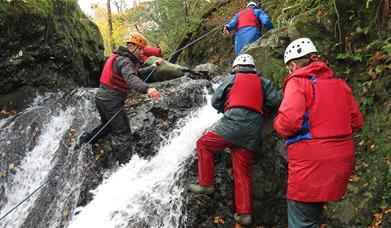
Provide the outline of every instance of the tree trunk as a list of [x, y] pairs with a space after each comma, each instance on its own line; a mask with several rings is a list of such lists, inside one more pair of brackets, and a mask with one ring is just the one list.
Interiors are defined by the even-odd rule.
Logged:
[[107, 0], [107, 8], [108, 24], [109, 41], [110, 50], [111, 48], [110, 52], [115, 48], [113, 40], [112, 32], [113, 33], [112, 23], [111, 6], [111, 0]]

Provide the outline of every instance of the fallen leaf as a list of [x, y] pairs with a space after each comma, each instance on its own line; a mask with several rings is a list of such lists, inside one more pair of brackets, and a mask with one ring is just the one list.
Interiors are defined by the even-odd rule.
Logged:
[[241, 224], [237, 223], [235, 223], [234, 228], [242, 228]]
[[316, 16], [319, 17], [326, 16], [327, 14], [327, 12], [326, 11], [322, 11], [320, 10], [318, 11]]
[[198, 200], [196, 200], [195, 203], [199, 206], [203, 206], [203, 205], [202, 201]]
[[70, 212], [66, 209], [63, 210], [63, 215], [64, 217], [68, 217], [69, 213]]
[[378, 228], [379, 226], [382, 222], [383, 217], [383, 213], [375, 213], [373, 216], [374, 218], [371, 224], [371, 228]]
[[345, 74], [348, 75], [352, 72], [350, 71], [352, 70], [348, 69], [342, 72]]
[[362, 169], [363, 168], [368, 168], [369, 166], [367, 163], [363, 162], [361, 164]]
[[356, 174], [352, 174], [352, 175], [349, 180], [351, 182], [357, 183], [359, 181], [360, 177]]

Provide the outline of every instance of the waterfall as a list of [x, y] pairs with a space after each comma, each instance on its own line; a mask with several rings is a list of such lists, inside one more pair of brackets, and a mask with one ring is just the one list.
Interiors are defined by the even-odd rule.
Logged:
[[[86, 90], [80, 89], [70, 96], [70, 97], [62, 93], [51, 93], [37, 97], [31, 106], [23, 112], [1, 121], [0, 134], [0, 154], [2, 157], [2, 166], [10, 169], [7, 180], [1, 179], [0, 183], [5, 190], [4, 193], [5, 197], [0, 201], [0, 215], [2, 216], [36, 189], [57, 168], [67, 169], [67, 171], [73, 173], [68, 180], [60, 180], [64, 183], [58, 184], [58, 189], [53, 191], [55, 201], [44, 210], [51, 211], [47, 208], [53, 207], [52, 212], [46, 216], [52, 218], [46, 223], [51, 227], [57, 227], [62, 215], [61, 205], [71, 196], [77, 195], [77, 180], [80, 176], [77, 170], [70, 170], [62, 165], [68, 161], [63, 158], [71, 159], [72, 155], [69, 151], [68, 146], [65, 141], [66, 135], [71, 128], [75, 128], [79, 131], [86, 127], [86, 121], [82, 120], [87, 117], [93, 119], [91, 110], [95, 107], [91, 100], [95, 90]], [[27, 217], [33, 210], [43, 189], [31, 197], [24, 203], [0, 222], [0, 227], [22, 227]], [[77, 162], [81, 160], [81, 155], [74, 156]], [[76, 206], [76, 200], [73, 205]]]
[[90, 227], [174, 227], [182, 226], [181, 221], [187, 220], [183, 218], [182, 205], [182, 199], [181, 194], [184, 190], [184, 186], [179, 183], [183, 173], [190, 158], [195, 157], [195, 149], [196, 141], [202, 134], [207, 129], [221, 117], [212, 107], [210, 103], [211, 96], [207, 96], [207, 104], [180, 122], [177, 129], [172, 132], [169, 138], [165, 139], [161, 145], [156, 156], [149, 160], [144, 160], [134, 155], [130, 162], [122, 166], [103, 181], [104, 182], [93, 191], [94, 197], [92, 201], [84, 207], [78, 208], [76, 214], [70, 224], [69, 228]]

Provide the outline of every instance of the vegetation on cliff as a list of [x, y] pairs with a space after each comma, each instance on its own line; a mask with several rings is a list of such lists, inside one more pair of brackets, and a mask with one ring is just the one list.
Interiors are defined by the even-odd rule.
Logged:
[[19, 1], [0, 1], [0, 29], [2, 33], [0, 37], [0, 47], [2, 51], [0, 55], [0, 84], [1, 92], [0, 106], [11, 109], [16, 109], [24, 107], [36, 93], [55, 89], [72, 88], [78, 85], [97, 85], [103, 59], [103, 52], [102, 39], [98, 29], [84, 14], [79, 7], [76, 0], [55, 1], [51, 0], [39, 0]]

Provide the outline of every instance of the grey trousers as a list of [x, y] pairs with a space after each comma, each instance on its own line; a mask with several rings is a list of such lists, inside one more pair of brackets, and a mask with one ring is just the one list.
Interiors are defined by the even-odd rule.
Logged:
[[308, 202], [303, 202], [291, 200], [287, 199], [288, 219], [288, 228], [319, 228], [321, 224], [321, 216], [323, 211], [323, 207], [325, 203], [318, 202], [314, 203]]

